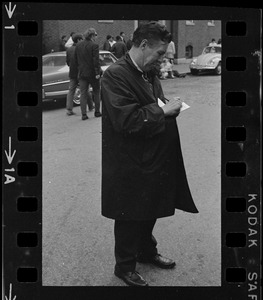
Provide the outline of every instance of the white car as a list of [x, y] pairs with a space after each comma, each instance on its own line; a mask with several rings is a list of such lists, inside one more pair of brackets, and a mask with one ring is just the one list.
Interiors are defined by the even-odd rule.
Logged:
[[197, 75], [202, 72], [213, 72], [214, 74], [221, 75], [221, 45], [216, 45], [218, 46], [209, 46], [205, 47], [201, 55], [196, 58], [194, 58], [191, 62], [189, 67], [190, 67], [191, 74], [196, 75]]

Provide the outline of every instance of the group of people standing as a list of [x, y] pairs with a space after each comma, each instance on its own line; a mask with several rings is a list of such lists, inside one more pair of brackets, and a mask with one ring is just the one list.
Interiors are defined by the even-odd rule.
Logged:
[[[102, 74], [102, 70], [100, 65], [99, 52], [99, 46], [97, 42], [97, 31], [93, 28], [89, 28], [84, 34], [71, 32], [70, 37], [66, 42], [65, 36], [62, 37], [61, 50], [63, 50], [62, 45], [66, 51], [66, 61], [69, 68], [69, 76], [70, 80], [66, 103], [67, 115], [74, 115], [73, 108], [73, 100], [78, 85], [80, 89], [80, 105], [82, 117], [82, 120], [88, 120], [87, 111], [87, 105], [90, 112], [95, 108], [95, 114], [94, 112], [95, 117], [101, 117], [100, 106], [100, 78]], [[130, 39], [126, 42], [124, 32], [120, 32], [115, 41], [111, 35], [107, 35], [106, 40], [103, 45], [103, 50], [110, 51], [119, 59], [126, 55], [126, 53], [132, 48], [132, 35], [130, 35]], [[90, 84], [93, 91], [93, 99], [89, 91]], [[95, 106], [94, 108], [93, 102], [94, 101]]]
[[211, 41], [208, 45], [209, 46], [221, 46], [222, 42], [221, 43], [221, 38], [218, 39], [218, 42], [216, 42], [216, 41], [213, 37]]
[[120, 32], [120, 35], [117, 35], [115, 41], [112, 35], [107, 35], [102, 49], [108, 51], [112, 52], [119, 60], [121, 58], [131, 49], [132, 45], [132, 39], [133, 35], [131, 34], [128, 41], [126, 42], [125, 38], [125, 34], [124, 32]]
[[[88, 120], [87, 111], [87, 103], [89, 111], [94, 110], [93, 101], [94, 99], [95, 109], [94, 117], [101, 117], [100, 106], [100, 78], [102, 74], [99, 57], [99, 46], [96, 42], [97, 36], [97, 31], [93, 28], [89, 28], [83, 35], [79, 33], [74, 33], [72, 36], [72, 40], [73, 44], [66, 51], [66, 61], [69, 67], [69, 76], [70, 80], [69, 89], [67, 96], [66, 108], [67, 110], [67, 115], [74, 115], [73, 108], [73, 99], [78, 84], [80, 89], [80, 105], [82, 117], [82, 120]], [[89, 92], [90, 84], [93, 90], [93, 100]]]

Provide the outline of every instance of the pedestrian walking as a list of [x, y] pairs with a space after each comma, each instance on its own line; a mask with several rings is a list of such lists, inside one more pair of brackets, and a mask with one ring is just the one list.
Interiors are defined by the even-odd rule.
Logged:
[[[157, 242], [152, 233], [157, 219], [173, 215], [176, 209], [194, 213], [198, 212], [191, 195], [184, 166], [176, 118], [179, 114], [182, 104], [178, 98], [167, 100], [164, 96], [161, 84], [156, 74], [159, 70], [168, 45], [171, 40], [171, 35], [164, 26], [155, 21], [138, 26], [133, 35], [133, 46], [123, 59], [110, 66], [105, 72], [102, 78], [101, 87], [103, 111], [102, 122], [102, 215], [114, 220], [115, 254], [116, 261], [114, 274], [123, 280], [126, 284], [136, 286], [148, 286], [147, 282], [136, 270], [136, 262], [149, 263], [164, 269], [175, 268], [175, 261], [159, 254], [157, 248]], [[164, 103], [162, 107], [158, 105], [158, 100]]]
[[117, 35], [116, 39], [116, 43], [112, 46], [111, 51], [116, 57], [116, 58], [120, 59], [121, 58], [126, 54], [127, 50], [126, 46], [119, 35], [118, 37]]
[[168, 45], [165, 55], [165, 57], [169, 59], [170, 63], [172, 63], [173, 65], [174, 60], [175, 52], [176, 54], [175, 45], [173, 41], [171, 41]]
[[67, 64], [69, 67], [69, 79], [70, 77], [69, 90], [67, 96], [66, 105], [67, 115], [71, 115], [75, 114], [73, 111], [73, 100], [76, 89], [78, 85], [78, 68], [75, 59], [75, 50], [76, 46], [79, 42], [83, 40], [83, 35], [79, 33], [77, 33], [72, 35], [73, 44], [71, 47], [66, 50], [66, 60]]
[[168, 45], [165, 56], [169, 61], [171, 65], [172, 65], [170, 70], [168, 70], [168, 77], [170, 78], [174, 78], [173, 74], [173, 70], [174, 58], [176, 52], [175, 47], [175, 45], [173, 41], [171, 41]]
[[89, 28], [84, 34], [84, 40], [76, 45], [75, 56], [79, 72], [79, 81], [81, 97], [80, 98], [80, 103], [82, 116], [82, 120], [88, 120], [87, 111], [87, 99], [88, 103], [89, 110], [93, 110], [93, 104], [91, 99], [89, 96], [89, 85], [91, 85], [93, 90], [94, 99], [95, 105], [95, 117], [101, 117], [100, 108], [100, 78], [102, 74], [102, 70], [100, 65], [99, 54], [99, 46], [96, 42], [97, 36], [97, 31], [93, 28]]

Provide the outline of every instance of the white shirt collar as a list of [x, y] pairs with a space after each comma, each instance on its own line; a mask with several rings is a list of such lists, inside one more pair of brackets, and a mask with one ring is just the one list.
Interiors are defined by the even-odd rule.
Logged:
[[133, 63], [139, 71], [143, 73], [143, 72], [137, 64], [133, 59], [130, 55], [130, 57]]

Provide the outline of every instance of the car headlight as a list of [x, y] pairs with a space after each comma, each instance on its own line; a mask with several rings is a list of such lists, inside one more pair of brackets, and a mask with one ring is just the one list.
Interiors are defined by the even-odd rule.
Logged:
[[197, 61], [197, 59], [193, 59], [191, 62], [191, 65], [195, 65]]
[[211, 59], [207, 64], [208, 65], [215, 65], [216, 61], [215, 59]]

